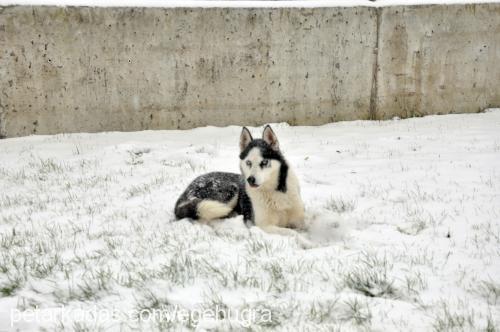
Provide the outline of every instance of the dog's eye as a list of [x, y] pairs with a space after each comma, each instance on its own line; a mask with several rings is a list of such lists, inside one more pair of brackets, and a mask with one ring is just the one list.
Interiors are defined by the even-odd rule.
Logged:
[[263, 160], [260, 164], [260, 165], [262, 168], [267, 167], [269, 162], [267, 161], [269, 160], [264, 159], [266, 160]]
[[250, 167], [252, 166], [252, 162], [248, 160], [247, 159], [246, 164], [249, 168]]

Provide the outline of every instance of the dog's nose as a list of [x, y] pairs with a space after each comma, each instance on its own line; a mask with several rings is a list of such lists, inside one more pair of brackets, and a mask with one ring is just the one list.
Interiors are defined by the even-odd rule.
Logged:
[[256, 180], [254, 176], [251, 176], [247, 178], [248, 183], [252, 186], [254, 186], [256, 182]]

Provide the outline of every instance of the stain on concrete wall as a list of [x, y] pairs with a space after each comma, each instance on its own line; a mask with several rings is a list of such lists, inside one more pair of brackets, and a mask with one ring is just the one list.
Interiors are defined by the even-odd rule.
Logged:
[[407, 117], [439, 114], [477, 112], [486, 108], [500, 105], [500, 29], [500, 4], [481, 4], [476, 5], [423, 6], [387, 7], [382, 10], [380, 34], [378, 85], [378, 118], [385, 119], [395, 116]]
[[474, 112], [489, 106], [499, 106], [500, 56], [500, 4], [486, 4], [470, 6], [422, 6], [418, 7], [282, 9], [168, 8], [0, 7], [0, 134], [8, 137], [66, 132], [187, 128], [208, 125], [258, 125], [270, 122], [316, 125], [334, 121], [458, 112]]

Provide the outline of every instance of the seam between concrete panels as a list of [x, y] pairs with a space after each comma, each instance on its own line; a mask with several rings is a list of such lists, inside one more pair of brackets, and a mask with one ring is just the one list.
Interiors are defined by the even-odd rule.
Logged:
[[382, 8], [375, 8], [376, 33], [375, 44], [373, 51], [373, 63], [371, 81], [372, 81], [371, 88], [370, 98], [369, 113], [369, 119], [373, 120], [377, 119], [377, 114], [378, 92], [378, 86], [379, 56], [380, 34], [380, 29], [382, 13]]
[[0, 139], [6, 138], [7, 137], [6, 132], [6, 128], [4, 118], [4, 113], [3, 109], [4, 108], [0, 109]]
[[0, 139], [6, 138], [7, 134], [6, 131], [5, 118], [6, 112], [6, 108], [2, 103], [2, 99], [0, 96]]

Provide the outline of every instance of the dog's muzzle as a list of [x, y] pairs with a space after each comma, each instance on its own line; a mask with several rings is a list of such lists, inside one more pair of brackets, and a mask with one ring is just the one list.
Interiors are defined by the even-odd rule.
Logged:
[[254, 188], [258, 187], [257, 183], [256, 185], [256, 180], [254, 176], [251, 176], [247, 178], [247, 181], [250, 186]]

